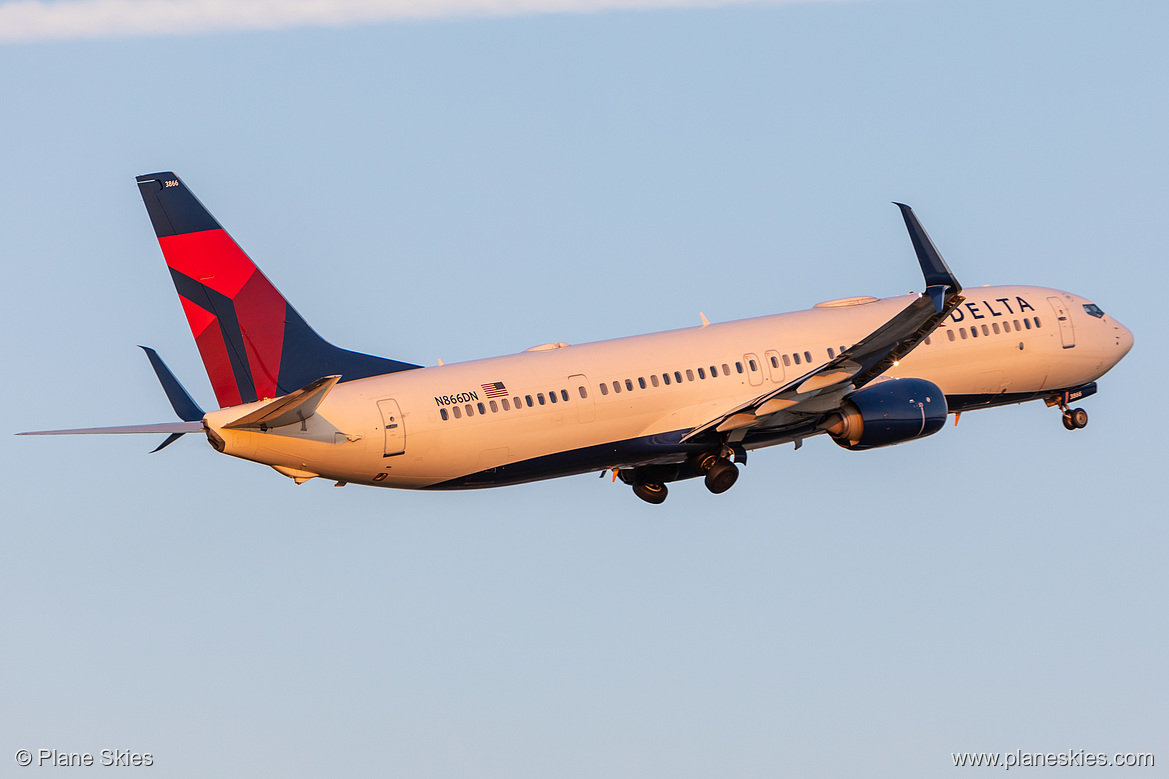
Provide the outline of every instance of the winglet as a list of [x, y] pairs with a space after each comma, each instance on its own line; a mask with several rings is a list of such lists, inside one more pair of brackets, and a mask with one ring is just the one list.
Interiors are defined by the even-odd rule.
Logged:
[[162, 360], [154, 349], [140, 345], [146, 354], [177, 416], [184, 421], [198, 421], [203, 419], [204, 412], [193, 399]]
[[934, 302], [936, 310], [940, 312], [945, 296], [946, 288], [955, 293], [960, 292], [962, 287], [952, 273], [927, 233], [920, 223], [910, 206], [902, 203], [895, 202], [901, 211], [923, 273], [927, 289], [927, 293]]

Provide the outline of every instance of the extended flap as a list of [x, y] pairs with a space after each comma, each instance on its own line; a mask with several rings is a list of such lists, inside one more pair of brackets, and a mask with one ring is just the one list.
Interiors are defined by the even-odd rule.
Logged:
[[321, 378], [300, 389], [273, 401], [232, 422], [222, 425], [227, 429], [258, 429], [263, 430], [302, 422], [313, 415], [322, 401], [340, 379], [340, 374]]

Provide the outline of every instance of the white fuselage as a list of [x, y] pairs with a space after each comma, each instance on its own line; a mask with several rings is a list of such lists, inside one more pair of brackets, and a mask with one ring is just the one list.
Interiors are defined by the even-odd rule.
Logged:
[[[825, 363], [881, 325], [918, 296], [911, 295], [885, 299], [851, 299], [796, 312], [572, 346], [554, 344], [513, 355], [400, 372], [338, 384], [306, 422], [261, 432], [222, 428], [261, 404], [246, 404], [207, 414], [205, 425], [231, 455], [267, 464], [296, 479], [320, 476], [341, 481], [402, 488], [487, 486], [685, 458], [677, 440], [686, 432]], [[1022, 401], [1092, 382], [1116, 364], [1133, 345], [1130, 332], [1109, 316], [1090, 316], [1084, 298], [1054, 289], [1026, 286], [997, 286], [963, 290], [965, 301], [929, 338], [883, 376], [923, 378], [941, 387], [953, 411]], [[791, 436], [746, 438], [746, 449], [793, 440]]]

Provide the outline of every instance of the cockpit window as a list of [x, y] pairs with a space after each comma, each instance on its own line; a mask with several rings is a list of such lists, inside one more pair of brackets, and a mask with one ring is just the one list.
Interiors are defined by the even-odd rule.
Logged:
[[1102, 318], [1104, 314], [1103, 310], [1097, 305], [1093, 303], [1088, 303], [1083, 306], [1085, 311], [1091, 316], [1098, 318]]

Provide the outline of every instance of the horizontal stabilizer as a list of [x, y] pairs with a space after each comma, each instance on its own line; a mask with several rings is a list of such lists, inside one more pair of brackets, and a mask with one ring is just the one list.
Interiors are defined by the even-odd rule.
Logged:
[[189, 421], [187, 422], [175, 422], [156, 424], [90, 428], [56, 430], [21, 432], [16, 435], [63, 435], [86, 434], [155, 434], [159, 433], [180, 434], [204, 431], [202, 421]]
[[340, 374], [321, 378], [302, 388], [269, 403], [237, 420], [224, 425], [228, 429], [254, 428], [263, 430], [302, 422], [313, 415], [319, 405], [340, 379]]

